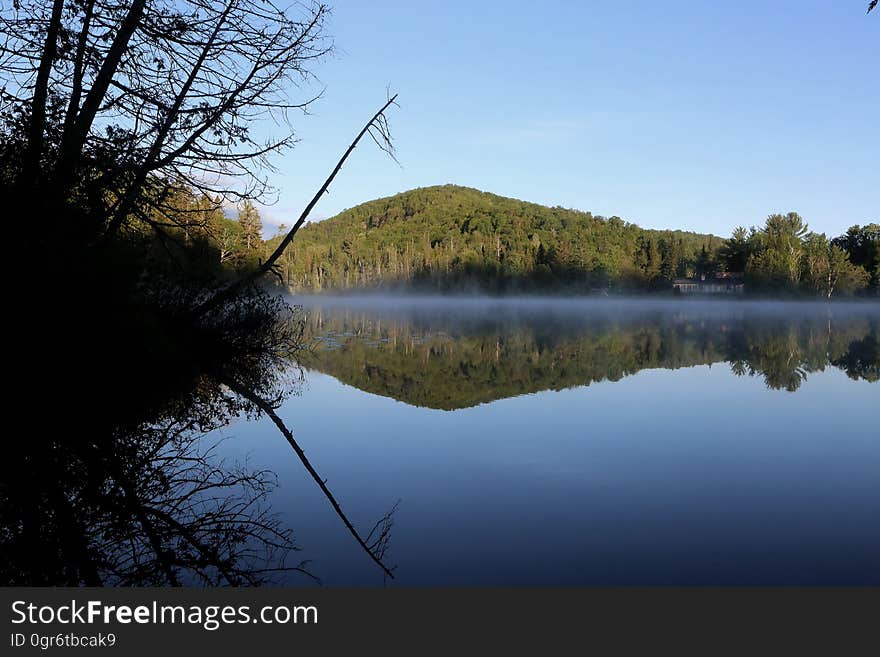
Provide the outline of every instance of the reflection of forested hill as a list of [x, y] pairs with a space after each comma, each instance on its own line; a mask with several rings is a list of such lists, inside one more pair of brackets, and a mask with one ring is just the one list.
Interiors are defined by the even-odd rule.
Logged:
[[828, 317], [805, 318], [693, 317], [672, 314], [618, 318], [583, 319], [484, 317], [478, 320], [423, 321], [402, 315], [390, 318], [363, 312], [310, 310], [305, 335], [315, 348], [303, 357], [302, 363], [360, 389], [419, 406], [450, 410], [543, 390], [558, 390], [607, 380], [615, 381], [649, 367], [670, 369], [726, 361], [733, 363], [735, 373], [762, 376], [769, 387], [796, 390], [809, 372], [820, 371], [830, 364], [845, 370], [852, 377], [878, 381], [878, 320], [867, 318], [829, 321]]

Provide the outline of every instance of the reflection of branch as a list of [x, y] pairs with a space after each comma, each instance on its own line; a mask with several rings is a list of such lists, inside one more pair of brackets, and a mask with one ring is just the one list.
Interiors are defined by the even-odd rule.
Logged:
[[[76, 518], [69, 499], [58, 488], [52, 488], [48, 494], [54, 503], [55, 521], [66, 535], [70, 544], [71, 549], [79, 566], [82, 570], [82, 576], [86, 585], [92, 587], [105, 585], [98, 572], [97, 565], [89, 550], [88, 542], [83, 537], [83, 528]], [[79, 581], [67, 582], [67, 585], [78, 585]], [[26, 530], [28, 523], [24, 523]], [[38, 531], [43, 528], [37, 528]]]
[[[209, 458], [216, 445], [203, 452], [192, 451], [197, 439], [189, 434], [191, 427], [156, 426], [129, 441], [122, 438], [102, 460], [108, 475], [121, 490], [113, 489], [111, 506], [116, 513], [96, 528], [97, 548], [104, 556], [104, 563], [116, 576], [116, 585], [156, 583], [173, 586], [201, 584], [260, 585], [265, 574], [296, 571], [318, 581], [301, 563], [298, 567], [285, 566], [284, 560], [287, 552], [293, 548], [286, 531], [280, 530], [275, 520], [258, 506], [266, 491], [265, 473], [260, 471], [228, 470], [221, 461], [213, 465]], [[282, 556], [276, 564], [273, 556], [276, 552]], [[158, 451], [152, 448], [150, 440], [155, 440]], [[108, 533], [106, 527], [119, 528]], [[260, 547], [266, 552], [259, 556]]]
[[[270, 404], [252, 392], [242, 388], [228, 380], [223, 381], [232, 390], [255, 405], [268, 416], [285, 437], [310, 475], [320, 488], [343, 523], [361, 547], [370, 557], [390, 578], [394, 579], [393, 569], [388, 567], [383, 563], [382, 558], [386, 552], [391, 524], [391, 516], [397, 505], [377, 522], [367, 539], [362, 538], [344, 512], [325, 482], [313, 467], [302, 449], [296, 441], [292, 433], [277, 414]], [[377, 539], [370, 545], [366, 543], [381, 524], [381, 530]]]
[[383, 559], [389, 547], [390, 533], [393, 526], [393, 516], [401, 500], [398, 500], [389, 511], [384, 514], [376, 523], [364, 540], [366, 542], [370, 541], [378, 529], [377, 537], [368, 546], [371, 552], [375, 554], [378, 559]]
[[140, 504], [130, 481], [123, 474], [120, 468], [115, 467], [113, 473], [114, 477], [122, 489], [122, 496], [127, 507], [140, 524], [146, 534], [160, 567], [168, 580], [169, 585], [176, 587], [180, 585], [176, 574], [167, 557], [167, 552], [163, 547], [155, 528], [145, 512], [144, 507]]

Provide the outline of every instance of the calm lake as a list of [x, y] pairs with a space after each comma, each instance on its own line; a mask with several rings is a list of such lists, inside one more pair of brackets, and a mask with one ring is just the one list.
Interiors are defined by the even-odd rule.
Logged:
[[[312, 297], [292, 300], [303, 305], [305, 350], [300, 357], [303, 379], [278, 411], [358, 528], [366, 531], [397, 502], [388, 561], [396, 566], [397, 585], [880, 584], [880, 304], [822, 304], [649, 300], [527, 300]], [[279, 484], [271, 499], [274, 510], [293, 530], [303, 558], [326, 585], [383, 585], [383, 575], [354, 542], [280, 434], [268, 420], [239, 420], [222, 431], [224, 454], [276, 472]], [[311, 584], [296, 575], [286, 584]]]

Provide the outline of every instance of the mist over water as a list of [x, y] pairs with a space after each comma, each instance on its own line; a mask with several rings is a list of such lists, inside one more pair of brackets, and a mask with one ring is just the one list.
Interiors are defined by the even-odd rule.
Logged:
[[363, 299], [303, 299], [307, 310], [306, 341], [313, 347], [301, 363], [365, 390], [418, 405], [449, 409], [547, 389], [556, 390], [606, 380], [616, 380], [645, 369], [683, 367], [729, 361], [739, 375], [762, 375], [769, 387], [796, 390], [809, 373], [837, 366], [855, 378], [877, 379], [877, 327], [880, 322], [880, 304], [808, 304], [639, 299], [624, 300], [448, 298], [381, 297], [371, 304]]
[[[347, 297], [295, 297], [305, 312], [304, 390], [280, 408], [318, 469], [329, 479], [357, 525], [366, 526], [397, 500], [390, 561], [398, 566], [396, 583], [442, 585], [661, 584], [880, 584], [880, 440], [875, 413], [880, 396], [880, 305], [867, 303], [793, 303], [707, 300], [486, 298], [361, 296]], [[283, 483], [272, 504], [297, 532], [303, 555], [328, 585], [380, 584], [381, 578], [352, 545], [275, 437], [272, 427], [262, 421], [237, 425], [229, 430], [249, 448], [254, 465], [270, 464]]]
[[634, 311], [659, 308], [699, 310], [740, 309], [756, 312], [784, 312], [794, 315], [820, 310], [880, 312], [880, 302], [869, 300], [822, 301], [734, 299], [702, 297], [614, 296], [508, 295], [501, 296], [473, 294], [451, 295], [425, 294], [396, 294], [362, 293], [347, 296], [330, 294], [318, 295], [299, 294], [289, 296], [293, 302], [308, 307], [367, 309], [385, 312], [392, 308], [409, 309], [432, 309], [440, 311], [455, 309], [473, 311], [490, 307], [542, 311], [578, 312], [586, 310], [605, 312]]
[[840, 319], [855, 317], [880, 318], [880, 303], [875, 301], [823, 302], [640, 297], [577, 297], [499, 296], [378, 295], [363, 294], [351, 296], [298, 295], [290, 297], [290, 301], [311, 311], [360, 313], [379, 318], [397, 318], [429, 324], [446, 323], [464, 326], [484, 322], [494, 323], [515, 322], [537, 323], [544, 321], [579, 324], [601, 321], [626, 321], [649, 317], [662, 321], [673, 321], [677, 318], [697, 319], [724, 318], [734, 321], [745, 319], [792, 320], [825, 318]]

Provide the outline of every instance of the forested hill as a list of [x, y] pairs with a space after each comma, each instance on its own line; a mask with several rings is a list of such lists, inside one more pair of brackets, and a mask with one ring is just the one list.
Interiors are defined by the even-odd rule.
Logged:
[[509, 290], [555, 287], [579, 291], [667, 287], [670, 278], [711, 271], [722, 239], [714, 236], [680, 231], [650, 231], [616, 217], [607, 218], [585, 212], [557, 207], [552, 208], [458, 186], [448, 185], [416, 189], [359, 205], [332, 218], [303, 227], [280, 263], [285, 283], [295, 291], [313, 291], [408, 286], [423, 289], [458, 290], [462, 289]]

